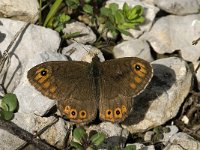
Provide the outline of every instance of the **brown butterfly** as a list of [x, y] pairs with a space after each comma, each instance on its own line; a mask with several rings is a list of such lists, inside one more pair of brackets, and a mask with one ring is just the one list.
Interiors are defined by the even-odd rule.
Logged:
[[31, 84], [39, 91], [44, 95], [50, 98], [58, 101], [58, 107], [62, 114], [69, 118], [71, 122], [80, 123], [86, 123], [90, 122], [96, 118], [99, 109], [99, 116], [101, 120], [109, 121], [114, 122], [121, 122], [127, 117], [131, 110], [132, 106], [132, 98], [137, 95], [143, 91], [150, 81], [152, 77], [152, 66], [146, 61], [142, 59], [134, 57], [114, 59], [103, 62], [100, 62], [97, 56], [93, 58], [91, 63], [80, 61], [56, 61], [46, 62], [38, 65], [29, 70], [27, 76]]

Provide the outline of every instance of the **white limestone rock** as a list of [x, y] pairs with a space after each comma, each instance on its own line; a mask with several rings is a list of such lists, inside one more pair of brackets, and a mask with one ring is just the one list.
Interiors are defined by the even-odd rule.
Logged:
[[72, 40], [68, 40], [67, 39], [68, 43], [73, 43], [73, 40], [75, 41], [79, 43], [85, 44], [88, 43], [92, 44], [93, 43], [96, 41], [96, 36], [90, 27], [87, 26], [83, 23], [76, 21], [77, 22], [68, 23], [66, 24], [64, 30], [63, 28], [63, 33], [71, 35], [69, 34], [72, 34], [78, 32], [80, 32], [79, 36], [72, 38], [74, 39]]
[[91, 62], [93, 57], [96, 55], [99, 57], [100, 61], [104, 61], [105, 60], [101, 51], [95, 47], [94, 47], [90, 45], [86, 45], [78, 43], [76, 43], [76, 42], [62, 49], [62, 54], [69, 57], [74, 61], [82, 61]]
[[147, 42], [143, 40], [139, 39], [134, 39], [126, 41], [125, 41], [117, 45], [113, 48], [113, 53], [115, 57], [115, 58], [132, 57], [137, 57], [141, 58], [150, 62], [153, 61], [153, 57], [151, 55], [150, 48]]
[[[20, 127], [25, 130], [33, 134], [37, 133], [38, 132], [47, 126], [52, 124], [52, 122], [54, 122], [56, 118], [54, 117], [47, 117], [49, 118], [44, 117], [40, 117], [33, 114], [15, 113], [15, 116], [13, 120], [11, 121], [13, 122]], [[66, 140], [65, 142], [65, 140], [68, 132], [64, 125], [65, 124], [63, 120], [59, 118], [58, 122], [57, 122], [48, 128], [40, 137], [48, 143], [53, 145], [58, 148], [64, 148]], [[1, 147], [0, 149], [5, 150], [17, 149], [19, 147], [26, 142], [22, 140], [16, 136], [11, 134], [8, 132], [4, 130], [0, 129], [0, 137], [1, 135], [0, 142]]]
[[179, 15], [183, 15], [194, 14], [199, 12], [199, 10], [200, 4], [199, 6], [198, 0], [169, 0], [166, 1], [162, 0], [154, 0], [154, 4], [161, 9], [171, 14]]
[[176, 134], [179, 130], [177, 126], [173, 125], [169, 126], [165, 126], [170, 129], [170, 132], [162, 134], [164, 135], [164, 136], [162, 140], [163, 144], [167, 145], [165, 144], [168, 143], [171, 137]]
[[176, 50], [180, 50], [183, 58], [188, 61], [194, 62], [198, 60], [200, 56], [200, 44], [194, 45], [192, 45], [192, 41], [197, 39], [198, 37], [199, 39], [200, 27], [200, 22], [199, 20], [200, 16], [199, 14], [197, 15], [177, 16], [170, 15], [170, 16], [163, 17], [157, 20], [153, 26], [150, 32], [143, 35], [142, 38], [146, 39], [151, 45], [156, 52], [160, 54], [168, 53], [172, 53]]
[[[9, 18], [16, 20], [22, 20], [20, 21], [30, 22], [28, 21], [34, 22], [38, 19], [38, 15], [36, 15], [39, 9], [39, 4], [37, 0], [5, 0], [1, 0], [0, 3], [0, 17], [4, 17]], [[35, 18], [33, 17], [36, 16]]]
[[185, 133], [181, 132], [178, 133], [174, 135], [170, 138], [170, 143], [163, 149], [166, 150], [173, 150], [171, 149], [175, 150], [173, 149], [178, 150], [199, 150], [200, 148], [200, 142], [196, 140], [192, 137]]

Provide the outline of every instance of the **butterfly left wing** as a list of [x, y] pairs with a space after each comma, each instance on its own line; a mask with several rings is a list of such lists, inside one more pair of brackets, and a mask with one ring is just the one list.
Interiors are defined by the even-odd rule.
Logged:
[[78, 123], [87, 123], [91, 121], [96, 118], [97, 110], [98, 103], [96, 99], [96, 89], [93, 76], [90, 73], [90, 68], [91, 68], [90, 64], [86, 62], [76, 61], [54, 61], [50, 62], [46, 62], [38, 65], [30, 69], [27, 76], [31, 84], [40, 92], [45, 96], [58, 101], [58, 107], [60, 111], [63, 115], [66, 115], [68, 119], [73, 122]]
[[100, 88], [100, 99], [99, 104], [100, 118], [101, 120], [105, 120], [113, 122], [121, 122], [127, 117], [131, 110], [132, 106], [132, 98], [142, 92], [151, 80], [153, 71], [151, 65], [146, 61], [139, 58], [133, 58], [129, 57], [131, 58], [123, 58], [106, 61], [102, 63], [101, 62], [99, 67], [100, 75], [99, 79], [100, 78], [99, 82]]

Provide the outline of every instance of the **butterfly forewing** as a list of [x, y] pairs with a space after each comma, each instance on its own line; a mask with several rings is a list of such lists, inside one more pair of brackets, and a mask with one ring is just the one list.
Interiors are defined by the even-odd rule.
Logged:
[[85, 62], [65, 61], [53, 61], [51, 62], [46, 62], [38, 65], [34, 67], [28, 71], [28, 78], [31, 84], [39, 91], [44, 95], [51, 99], [58, 100], [58, 106], [61, 113], [74, 122], [80, 123], [89, 122], [94, 119], [96, 116], [98, 103], [96, 99], [96, 89], [93, 76], [90, 73], [90, 69], [91, 65]]
[[119, 58], [121, 59], [116, 59], [108, 61], [101, 63], [99, 68], [100, 72], [100, 78], [99, 82], [100, 88], [100, 99], [99, 103], [100, 119], [105, 120], [113, 122], [120, 122], [124, 120], [126, 118], [130, 111], [132, 107], [132, 97], [136, 96], [137, 95], [144, 90], [147, 85], [152, 77], [152, 68], [150, 64], [144, 60], [137, 58]]

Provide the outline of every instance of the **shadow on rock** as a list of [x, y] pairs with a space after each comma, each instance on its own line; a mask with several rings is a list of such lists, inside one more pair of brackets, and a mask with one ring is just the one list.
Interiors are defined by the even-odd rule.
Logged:
[[132, 111], [129, 116], [122, 124], [127, 125], [133, 125], [138, 123], [143, 120], [145, 115], [148, 110], [150, 105], [152, 104], [150, 103], [156, 99], [159, 99], [159, 96], [167, 92], [167, 91], [176, 81], [176, 76], [174, 71], [170, 68], [163, 65], [156, 64], [152, 64], [154, 72], [153, 77], [151, 81], [147, 87], [141, 94], [134, 98], [133, 99], [133, 106]]

